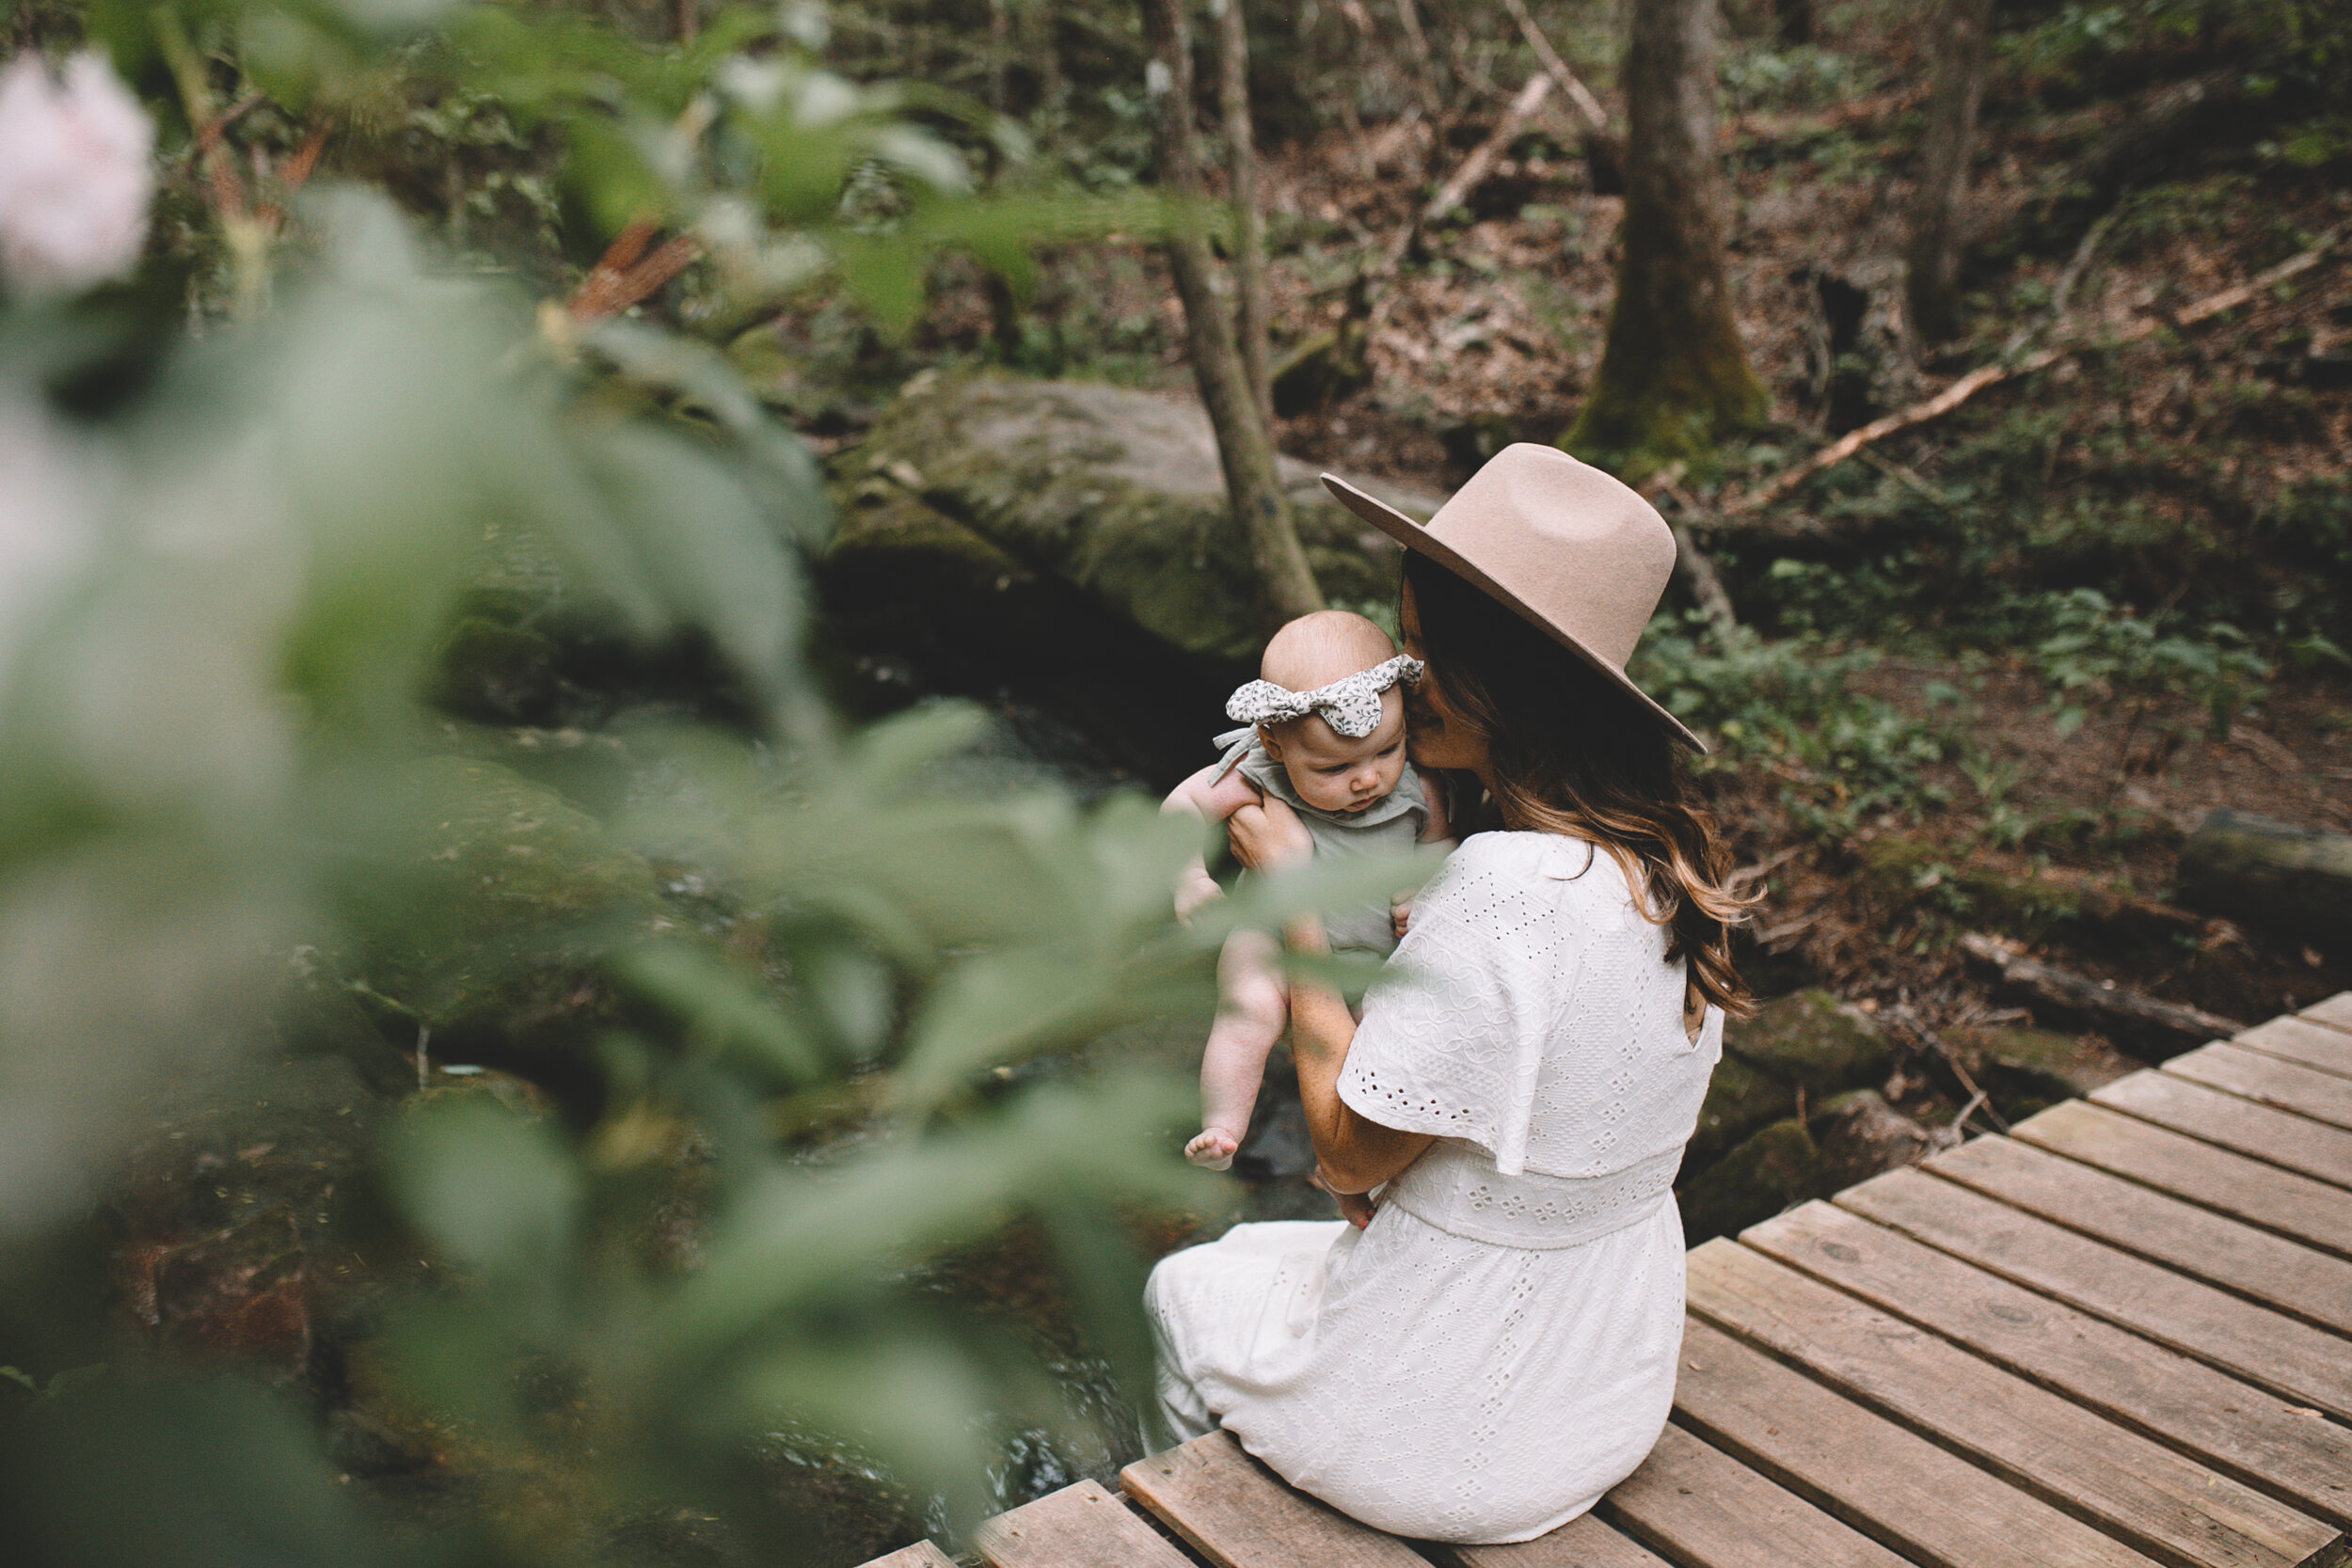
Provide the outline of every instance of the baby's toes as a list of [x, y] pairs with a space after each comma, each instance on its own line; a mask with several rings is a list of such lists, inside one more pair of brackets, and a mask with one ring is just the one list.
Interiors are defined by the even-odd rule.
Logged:
[[1211, 1128], [1200, 1132], [1185, 1146], [1184, 1154], [1191, 1163], [1207, 1169], [1222, 1171], [1230, 1168], [1238, 1146], [1236, 1138], [1221, 1130]]

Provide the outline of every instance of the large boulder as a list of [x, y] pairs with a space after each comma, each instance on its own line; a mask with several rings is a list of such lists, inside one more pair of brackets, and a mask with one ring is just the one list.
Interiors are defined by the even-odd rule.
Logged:
[[648, 862], [609, 836], [602, 824], [552, 790], [496, 763], [449, 755], [422, 760], [408, 770], [377, 862], [356, 867], [342, 890], [350, 944], [335, 957], [341, 974], [364, 985], [364, 995], [432, 1033], [435, 1053], [567, 1054], [616, 1020], [618, 1004], [603, 979], [603, 957], [613, 946], [677, 927]]
[[1818, 1196], [1829, 1196], [1888, 1170], [1915, 1164], [1943, 1149], [1958, 1146], [1961, 1134], [1951, 1127], [1930, 1128], [1892, 1108], [1878, 1091], [1865, 1088], [1836, 1097], [1815, 1116], [1809, 1127], [1820, 1149]]
[[1677, 1196], [1686, 1240], [1691, 1244], [1740, 1231], [1820, 1194], [1821, 1151], [1804, 1123], [1791, 1117], [1770, 1123], [1679, 1189]]
[[1884, 1080], [1892, 1062], [1891, 1045], [1883, 1029], [1869, 1016], [1821, 990], [1806, 990], [1768, 1002], [1751, 1018], [1726, 1027], [1724, 1044], [1727, 1061], [1738, 1061], [1764, 1076], [1803, 1091], [1810, 1105], [1819, 1106], [1835, 1094]]
[[[886, 597], [905, 621], [944, 596], [964, 601], [945, 608], [960, 621], [994, 600], [991, 625], [1019, 636], [1033, 613], [1067, 604], [1071, 593], [1112, 622], [1175, 655], [1227, 663], [1253, 659], [1264, 635], [1248, 545], [1229, 507], [1212, 428], [1196, 402], [1099, 383], [1031, 381], [992, 372], [917, 375], [861, 444], [834, 462], [839, 524], [826, 573], [854, 613]], [[1397, 546], [1326, 497], [1313, 466], [1285, 458], [1279, 465], [1310, 561], [1326, 595], [1339, 605], [1381, 605], [1393, 601]], [[1439, 499], [1358, 479], [1370, 491], [1422, 517]]]

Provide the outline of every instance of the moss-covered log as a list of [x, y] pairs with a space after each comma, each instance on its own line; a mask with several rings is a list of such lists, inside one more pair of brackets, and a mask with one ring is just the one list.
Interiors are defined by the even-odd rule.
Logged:
[[1626, 204], [1617, 293], [1593, 392], [1561, 444], [1634, 483], [1677, 460], [1704, 472], [1720, 436], [1756, 422], [1766, 410], [1766, 392], [1750, 369], [1732, 317], [1724, 257], [1728, 192], [1716, 149], [1714, 114], [1716, 6], [1713, 0], [1635, 0], [1625, 68], [1629, 126], [1626, 153]]

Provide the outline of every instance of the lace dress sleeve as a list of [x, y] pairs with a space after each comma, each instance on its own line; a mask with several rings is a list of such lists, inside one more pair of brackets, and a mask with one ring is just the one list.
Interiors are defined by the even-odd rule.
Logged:
[[1412, 926], [1391, 959], [1389, 971], [1370, 991], [1337, 1086], [1342, 1101], [1366, 1118], [1399, 1130], [1465, 1140], [1485, 1149], [1504, 1175], [1522, 1171], [1545, 1050], [1581, 968], [1581, 951], [1557, 905], [1535, 889], [1526, 846], [1510, 843], [1537, 835], [1478, 835], [1465, 844], [1417, 899]]

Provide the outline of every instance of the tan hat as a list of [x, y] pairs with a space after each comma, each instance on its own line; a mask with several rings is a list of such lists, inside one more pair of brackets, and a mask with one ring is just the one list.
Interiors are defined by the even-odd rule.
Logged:
[[1628, 678], [1624, 668], [1673, 571], [1677, 549], [1670, 528], [1652, 506], [1622, 482], [1549, 446], [1516, 442], [1490, 459], [1423, 525], [1327, 472], [1321, 482], [1341, 503], [1405, 546], [1443, 564], [1550, 635], [1655, 712], [1677, 737], [1704, 752], [1700, 738]]

